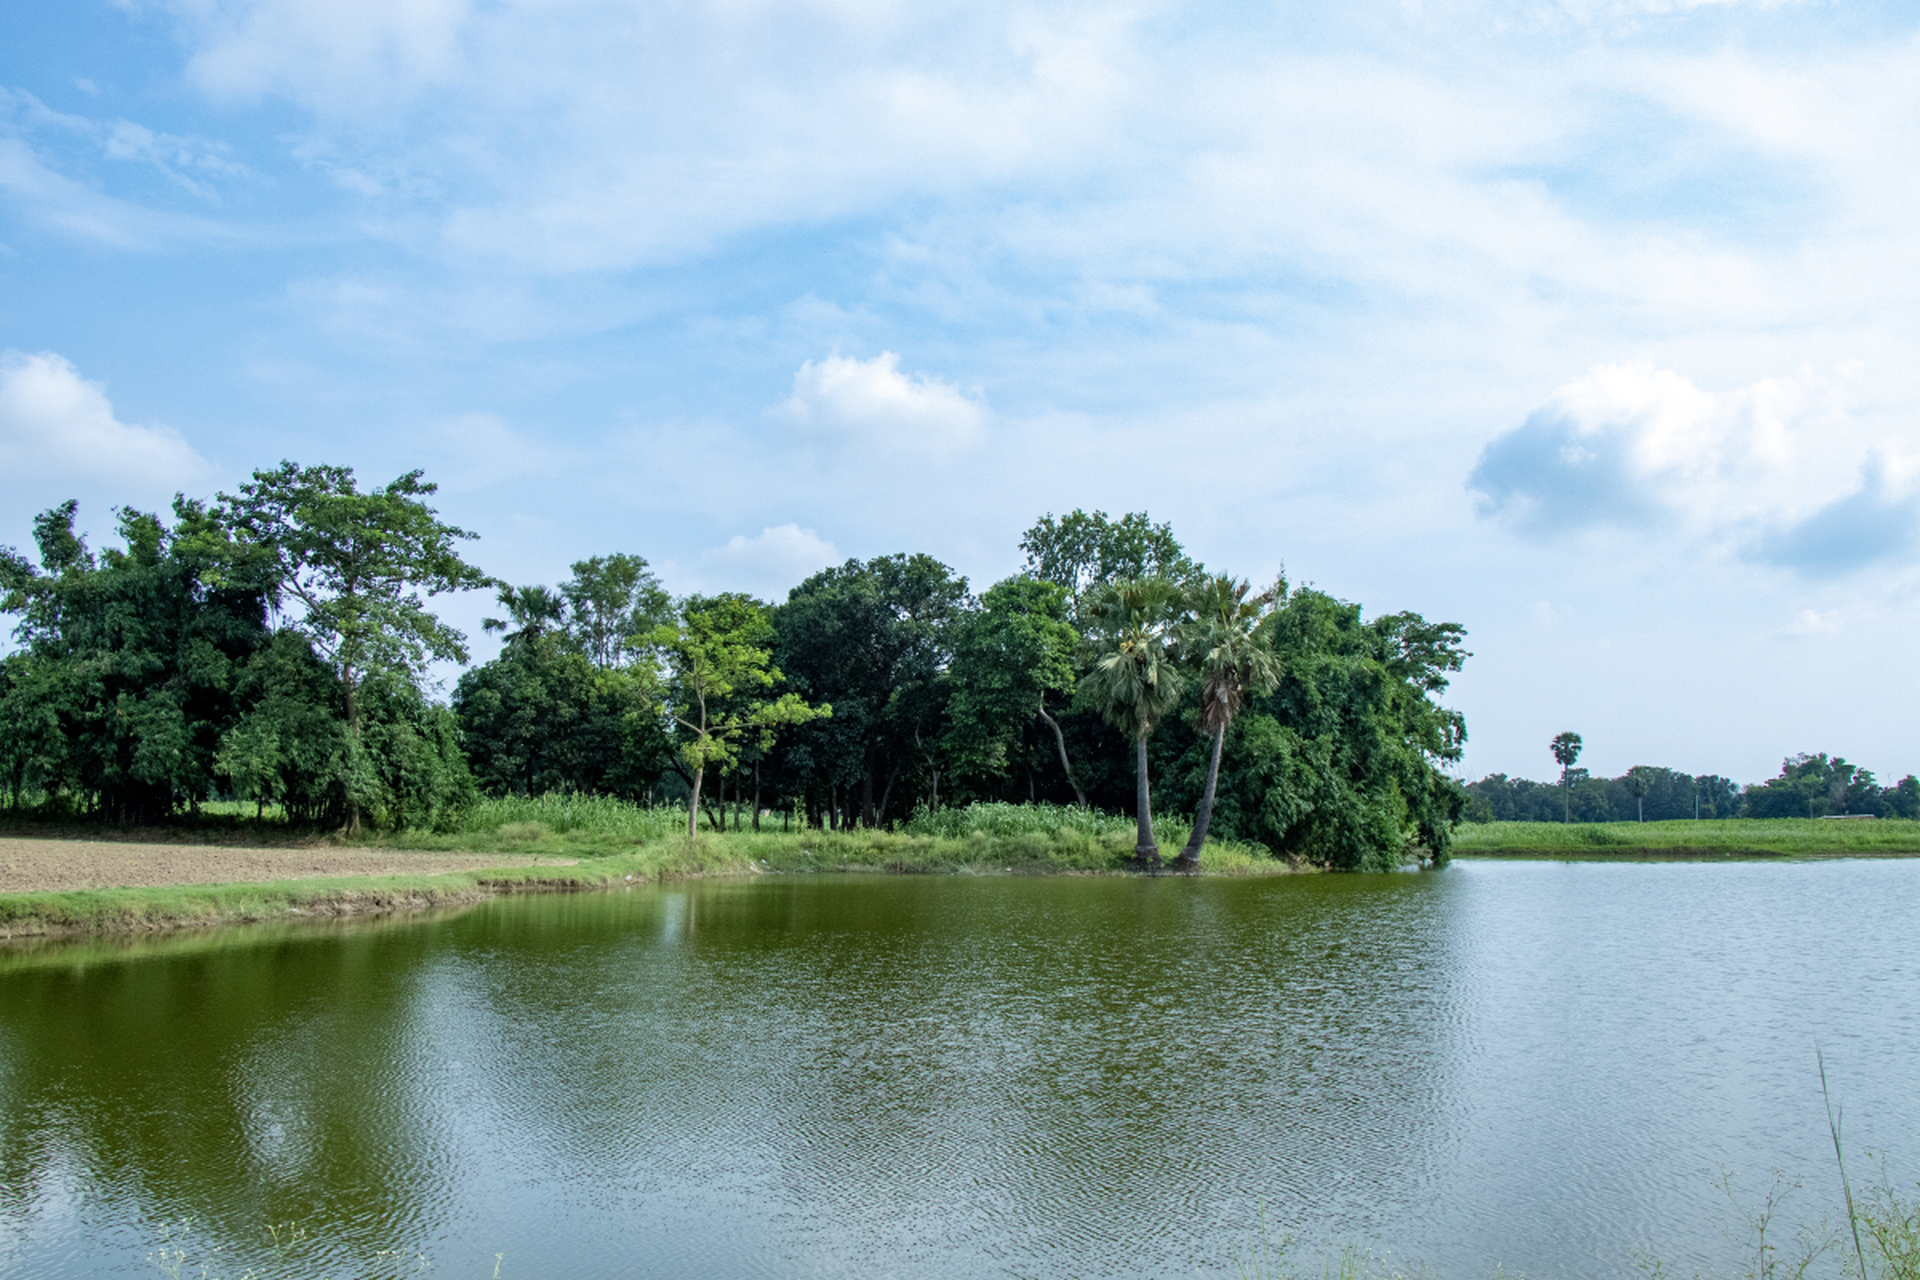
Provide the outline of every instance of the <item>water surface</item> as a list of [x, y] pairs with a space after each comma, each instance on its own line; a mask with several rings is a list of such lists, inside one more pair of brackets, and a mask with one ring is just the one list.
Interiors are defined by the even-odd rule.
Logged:
[[1237, 881], [800, 876], [498, 901], [454, 917], [189, 939], [125, 954], [93, 946], [0, 960], [0, 1274], [57, 1277], [144, 1275], [184, 1256], [183, 1274], [285, 1276], [568, 1276], [1230, 1276], [1266, 1221], [1301, 1238], [1303, 1262], [1350, 1241], [1450, 1276], [1617, 1277], [1645, 1249], [1683, 1272], [1732, 1264], [1721, 1170], [1757, 1194], [1775, 1167], [1806, 1177], [1801, 1203], [1816, 1213], [1839, 1199], [1813, 1053], [1823, 1049], [1851, 1149], [1881, 1149], [1910, 1188], [1920, 1163], [1920, 861], [1713, 864], [1467, 863], [1423, 874]]

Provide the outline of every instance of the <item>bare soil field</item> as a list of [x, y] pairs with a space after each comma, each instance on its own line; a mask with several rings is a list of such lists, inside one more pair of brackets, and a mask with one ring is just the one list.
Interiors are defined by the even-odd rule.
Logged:
[[34, 838], [0, 837], [0, 894], [112, 888], [146, 888], [179, 885], [255, 883], [347, 876], [426, 875], [469, 870], [541, 865], [576, 865], [572, 859], [310, 846], [255, 847]]

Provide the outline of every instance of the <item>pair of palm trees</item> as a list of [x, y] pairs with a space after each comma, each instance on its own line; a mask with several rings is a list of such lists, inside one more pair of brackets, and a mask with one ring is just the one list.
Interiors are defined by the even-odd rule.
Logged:
[[1198, 728], [1214, 738], [1207, 780], [1190, 837], [1175, 863], [1183, 872], [1195, 870], [1211, 818], [1225, 734], [1248, 695], [1270, 692], [1277, 686], [1281, 668], [1261, 623], [1284, 594], [1284, 581], [1255, 596], [1248, 582], [1217, 575], [1187, 589], [1165, 578], [1134, 579], [1108, 586], [1093, 602], [1101, 644], [1083, 686], [1107, 721], [1134, 738], [1136, 753], [1136, 860], [1149, 870], [1160, 867], [1160, 852], [1152, 830], [1147, 742], [1156, 726], [1176, 705], [1190, 672], [1201, 680]]

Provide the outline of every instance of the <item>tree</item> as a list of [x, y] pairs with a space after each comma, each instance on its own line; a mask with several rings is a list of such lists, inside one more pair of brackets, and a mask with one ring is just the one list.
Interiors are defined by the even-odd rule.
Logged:
[[1151, 819], [1148, 740], [1160, 719], [1177, 704], [1183, 681], [1169, 644], [1171, 630], [1178, 618], [1183, 596], [1176, 584], [1165, 578], [1129, 579], [1102, 590], [1094, 599], [1100, 622], [1100, 637], [1092, 667], [1081, 685], [1105, 720], [1134, 739], [1136, 760], [1136, 858], [1143, 867], [1158, 868], [1160, 859]]
[[1270, 639], [1259, 626], [1275, 600], [1286, 595], [1284, 579], [1269, 590], [1250, 598], [1251, 583], [1217, 575], [1189, 594], [1188, 617], [1175, 631], [1179, 649], [1201, 675], [1200, 706], [1195, 727], [1214, 738], [1207, 778], [1190, 837], [1178, 858], [1179, 866], [1189, 871], [1197, 867], [1213, 809], [1225, 736], [1248, 693], [1269, 694], [1277, 685], [1281, 671], [1270, 647]]
[[1578, 733], [1567, 731], [1556, 735], [1549, 745], [1554, 759], [1561, 765], [1563, 794], [1563, 823], [1570, 822], [1570, 790], [1571, 772], [1582, 750], [1582, 739]]
[[1083, 809], [1088, 801], [1073, 771], [1059, 723], [1046, 707], [1048, 695], [1069, 696], [1075, 684], [1074, 656], [1081, 638], [1066, 620], [1067, 590], [1059, 585], [1023, 575], [998, 582], [981, 597], [981, 608], [958, 626], [951, 668], [952, 692], [948, 707], [947, 749], [956, 772], [973, 777], [1002, 777], [1009, 771], [1012, 749], [1037, 715], [1050, 729], [1063, 771]]
[[1443, 771], [1459, 760], [1466, 736], [1463, 718], [1435, 701], [1466, 657], [1461, 626], [1402, 612], [1364, 621], [1359, 607], [1311, 589], [1298, 588], [1262, 622], [1281, 667], [1281, 680], [1271, 695], [1251, 699], [1228, 734], [1221, 786], [1246, 835], [1256, 835], [1277, 853], [1341, 870], [1390, 870], [1421, 852], [1442, 863], [1465, 804], [1464, 790]]
[[688, 836], [694, 838], [706, 768], [733, 762], [742, 738], [753, 742], [763, 751], [771, 747], [777, 728], [832, 716], [832, 705], [809, 706], [797, 693], [788, 692], [771, 699], [757, 696], [783, 680], [780, 670], [772, 665], [770, 647], [775, 634], [765, 607], [745, 595], [729, 594], [708, 598], [691, 597], [682, 605], [680, 623], [657, 626], [649, 639], [666, 657], [672, 676], [672, 719], [687, 735], [680, 748], [688, 768], [690, 790]]
[[155, 822], [206, 797], [216, 783], [218, 744], [240, 710], [235, 691], [236, 671], [268, 640], [262, 589], [235, 572], [207, 537], [209, 519], [200, 504], [177, 499], [171, 528], [156, 516], [123, 507], [118, 513], [123, 548], [109, 548], [96, 557], [73, 527], [78, 507], [72, 500], [34, 519], [39, 566], [12, 550], [0, 549], [0, 611], [21, 615], [14, 634], [23, 649], [7, 658], [0, 713], [0, 737], [15, 803], [29, 784], [118, 821]]
[[864, 562], [856, 559], [812, 575], [789, 593], [788, 601], [775, 611], [778, 665], [797, 690], [834, 708], [833, 722], [796, 733], [788, 756], [806, 761], [808, 771], [834, 794], [842, 786], [859, 786], [858, 819], [869, 828], [885, 821], [897, 781], [920, 757], [913, 738], [941, 732], [927, 716], [940, 700], [933, 688], [950, 662], [959, 622], [971, 611], [966, 580], [929, 555], [886, 555]]
[[1077, 622], [1083, 600], [1095, 589], [1123, 581], [1159, 577], [1183, 586], [1196, 583], [1204, 576], [1204, 568], [1189, 558], [1167, 523], [1154, 524], [1146, 512], [1133, 512], [1113, 521], [1103, 511], [1086, 512], [1078, 508], [1058, 518], [1048, 513], [1024, 534], [1019, 546], [1026, 555], [1026, 573], [1032, 577], [1064, 587], [1068, 593], [1068, 619]]
[[[440, 521], [424, 500], [437, 490], [416, 469], [369, 493], [360, 493], [350, 468], [283, 463], [272, 471], [257, 471], [237, 495], [220, 494], [217, 519], [240, 552], [237, 561], [263, 571], [276, 610], [295, 603], [302, 613], [288, 624], [305, 636], [334, 672], [341, 690], [351, 752], [365, 750], [364, 686], [370, 677], [396, 678], [413, 687], [430, 660], [466, 661], [463, 635], [427, 610], [423, 597], [487, 586], [492, 580], [458, 556], [457, 542], [476, 536]], [[350, 768], [345, 828], [356, 832], [369, 795], [360, 784], [370, 775], [356, 764]]]
[[557, 630], [566, 624], [569, 603], [563, 597], [549, 588], [539, 585], [518, 587], [499, 585], [497, 599], [509, 616], [505, 619], [484, 618], [482, 625], [484, 631], [502, 633], [505, 640], [536, 639], [551, 630]]
[[597, 668], [608, 669], [630, 665], [646, 648], [642, 638], [672, 619], [672, 602], [642, 556], [621, 553], [578, 561], [571, 566], [573, 577], [559, 588], [568, 608], [568, 630], [575, 644]]
[[1636, 801], [1636, 820], [1641, 823], [1645, 822], [1644, 811], [1645, 798], [1662, 771], [1646, 766], [1633, 766], [1624, 777], [1628, 791]]

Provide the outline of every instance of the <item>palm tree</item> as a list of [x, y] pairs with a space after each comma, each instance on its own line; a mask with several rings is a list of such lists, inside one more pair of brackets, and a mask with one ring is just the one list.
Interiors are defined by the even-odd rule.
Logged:
[[1207, 779], [1190, 838], [1177, 860], [1181, 870], [1196, 870], [1213, 809], [1225, 734], [1249, 693], [1269, 693], [1277, 686], [1281, 667], [1259, 625], [1283, 587], [1278, 586], [1249, 599], [1250, 583], [1218, 575], [1203, 582], [1189, 597], [1190, 616], [1175, 632], [1181, 654], [1198, 667], [1202, 680], [1197, 728], [1214, 737]]
[[502, 584], [498, 590], [498, 601], [510, 616], [506, 619], [484, 618], [482, 625], [486, 632], [503, 632], [507, 642], [537, 639], [548, 629], [564, 626], [568, 610], [567, 601], [560, 593], [541, 585], [516, 587]]
[[1570, 821], [1570, 787], [1573, 767], [1582, 750], [1582, 738], [1578, 733], [1567, 731], [1555, 736], [1549, 745], [1554, 758], [1562, 767], [1563, 800], [1564, 804], [1563, 823]]
[[1082, 685], [1107, 722], [1134, 737], [1136, 748], [1136, 859], [1146, 868], [1158, 869], [1160, 860], [1151, 820], [1147, 741], [1158, 721], [1178, 702], [1182, 679], [1169, 645], [1170, 632], [1180, 613], [1181, 593], [1176, 585], [1163, 577], [1125, 580], [1103, 589], [1096, 598], [1099, 639], [1096, 660]]

